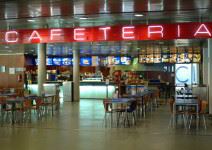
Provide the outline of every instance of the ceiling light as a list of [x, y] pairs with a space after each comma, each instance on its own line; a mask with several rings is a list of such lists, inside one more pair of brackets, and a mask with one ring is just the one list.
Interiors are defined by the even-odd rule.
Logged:
[[35, 22], [35, 20], [29, 19], [29, 20], [26, 21], [30, 22]]
[[138, 17], [143, 17], [145, 15], [141, 14], [136, 14], [133, 16]]
[[79, 19], [83, 20], [90, 19], [88, 17], [80, 17]]

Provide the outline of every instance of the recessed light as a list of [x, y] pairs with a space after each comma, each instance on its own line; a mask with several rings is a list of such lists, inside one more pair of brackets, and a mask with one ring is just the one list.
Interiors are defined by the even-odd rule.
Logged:
[[133, 16], [138, 17], [143, 17], [145, 15], [141, 14], [136, 14]]

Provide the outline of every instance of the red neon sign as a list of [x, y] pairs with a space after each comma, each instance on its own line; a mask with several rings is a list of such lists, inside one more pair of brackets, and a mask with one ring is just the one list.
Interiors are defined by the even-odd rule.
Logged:
[[96, 42], [107, 41], [142, 40], [161, 40], [182, 39], [205, 38], [212, 38], [212, 22], [210, 23], [190, 23], [168, 24], [134, 25], [124, 26], [119, 25], [115, 26], [110, 26], [88, 27], [67, 28], [53, 29], [36, 29], [20, 30], [4, 31], [0, 31], [0, 44], [15, 44], [19, 43], [23, 44], [36, 43], [48, 43], [71, 42]]

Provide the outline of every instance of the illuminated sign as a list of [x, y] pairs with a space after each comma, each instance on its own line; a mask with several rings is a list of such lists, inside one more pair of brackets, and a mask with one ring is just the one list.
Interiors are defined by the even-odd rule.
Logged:
[[96, 42], [107, 41], [142, 40], [161, 40], [182, 39], [205, 38], [212, 38], [212, 22], [206, 23], [197, 23], [191, 22], [193, 23], [187, 23], [165, 24], [159, 24], [143, 25], [145, 24], [137, 25], [123, 26], [119, 25], [115, 26], [108, 26], [86, 27], [69, 28], [49, 29], [36, 29], [18, 30], [4, 31], [0, 31], [0, 44], [14, 44], [21, 43], [19, 44], [42, 43], [53, 43], [58, 42], [56, 43], [69, 42]]
[[198, 64], [176, 64], [175, 67], [176, 68], [175, 73], [175, 84], [178, 85], [184, 85], [185, 83], [189, 85], [192, 84], [198, 84], [199, 82], [198, 71], [199, 73], [198, 67], [199, 69]]

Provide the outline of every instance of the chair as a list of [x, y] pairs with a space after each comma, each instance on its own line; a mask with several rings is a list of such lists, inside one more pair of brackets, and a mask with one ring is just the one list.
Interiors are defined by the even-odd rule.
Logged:
[[175, 101], [174, 97], [173, 97], [169, 99], [168, 98], [169, 107], [171, 115], [169, 123], [169, 127], [172, 127], [176, 125], [177, 119], [178, 116], [182, 116], [183, 118], [184, 126], [186, 129], [186, 123], [187, 125], [186, 120], [186, 118], [185, 113], [187, 113], [183, 110], [175, 110], [175, 113], [173, 108]]
[[48, 109], [48, 107], [51, 107], [51, 113], [53, 117], [54, 113], [54, 105], [58, 104], [56, 102], [56, 96], [49, 96], [45, 97], [44, 95], [43, 100], [43, 101], [41, 105], [41, 106], [45, 108], [45, 112], [47, 113]]
[[[122, 119], [121, 116], [125, 111], [126, 113], [126, 106], [123, 104], [118, 104], [118, 105], [114, 103], [113, 105], [112, 100], [106, 99], [104, 99], [103, 102], [105, 113], [104, 119], [105, 127], [107, 127], [108, 121], [109, 119], [110, 121], [110, 127], [112, 127], [114, 122], [116, 121], [117, 125], [116, 123], [117, 127], [119, 127], [120, 119]], [[117, 117], [115, 118], [114, 119], [114, 115], [115, 113]], [[109, 118], [107, 117], [109, 114]]]
[[44, 106], [46, 106], [42, 104], [44, 104], [43, 98], [42, 100], [42, 97], [37, 97], [34, 99], [35, 103], [35, 104], [32, 105], [31, 109], [34, 110], [35, 113], [36, 111], [38, 119], [41, 117], [44, 110]]
[[[205, 116], [207, 113], [208, 102], [205, 100], [199, 100], [199, 109], [200, 107], [199, 112], [198, 114], [200, 118], [198, 119], [201, 119], [202, 118], [204, 126], [204, 129], [207, 129], [206, 121]], [[189, 130], [191, 128], [191, 124], [193, 119], [193, 115], [194, 116], [198, 117], [195, 115], [197, 115], [196, 111], [195, 111], [191, 110], [193, 111], [188, 112], [189, 118], [190, 116], [189, 125]]]
[[21, 121], [23, 122], [27, 120], [28, 118], [31, 122], [31, 115], [32, 101], [29, 99], [24, 99], [23, 104], [21, 107], [17, 108], [16, 107], [16, 111], [21, 113]]
[[136, 112], [135, 114], [137, 106], [137, 101], [135, 100], [130, 103], [129, 108], [126, 109], [128, 110], [124, 111], [127, 113], [125, 118], [124, 119], [124, 125], [127, 118], [128, 124], [129, 128], [130, 127], [129, 116], [132, 121], [131, 123], [134, 124], [132, 123], [136, 124]]
[[113, 117], [112, 112], [113, 114], [112, 104], [112, 100], [104, 99], [103, 102], [105, 114], [104, 117], [105, 127], [107, 127], [107, 119], [108, 121], [107, 117], [108, 113], [110, 116], [110, 124], [112, 128], [113, 121]]

